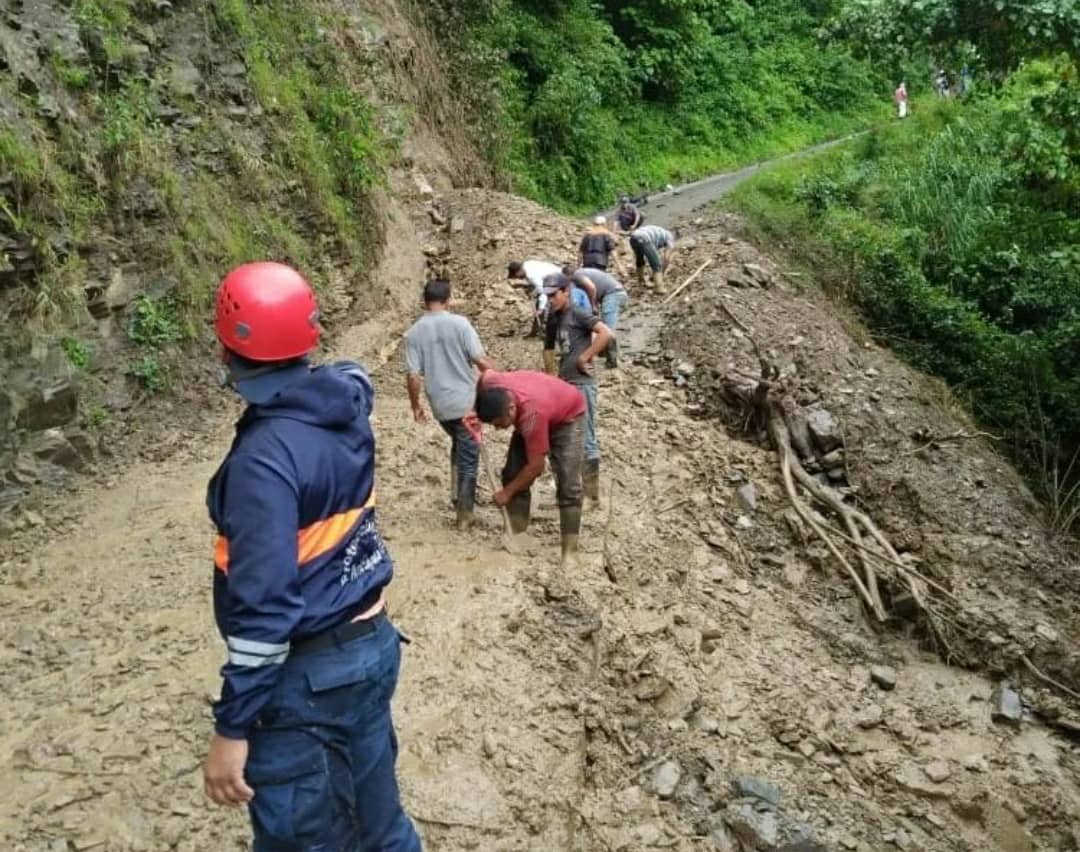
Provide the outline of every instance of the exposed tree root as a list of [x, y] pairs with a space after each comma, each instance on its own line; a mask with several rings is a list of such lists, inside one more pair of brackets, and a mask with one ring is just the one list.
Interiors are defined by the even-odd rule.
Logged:
[[[777, 452], [779, 469], [787, 498], [800, 520], [821, 541], [846, 574], [866, 608], [877, 622], [886, 622], [894, 615], [888, 602], [904, 601], [913, 606], [946, 659], [953, 655], [949, 634], [959, 626], [953, 623], [960, 608], [957, 599], [947, 588], [908, 565], [869, 514], [846, 502], [840, 493], [808, 473], [802, 459], [813, 458], [806, 437], [805, 422], [777, 369], [754, 338], [752, 332], [725, 306], [721, 305], [728, 318], [746, 336], [760, 364], [760, 378], [753, 379], [743, 372], [732, 372], [724, 384], [727, 397], [741, 410], [747, 429], [764, 429]], [[836, 519], [834, 527], [821, 512]], [[792, 438], [795, 434], [803, 436], [797, 441]]]

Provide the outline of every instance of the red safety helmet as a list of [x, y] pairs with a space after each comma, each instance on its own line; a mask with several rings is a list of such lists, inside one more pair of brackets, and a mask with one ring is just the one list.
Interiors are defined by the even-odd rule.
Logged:
[[220, 341], [229, 350], [251, 361], [268, 362], [291, 360], [306, 355], [317, 346], [321, 332], [318, 308], [314, 292], [306, 280], [295, 270], [288, 266], [273, 262], [256, 262], [242, 265], [231, 271], [220, 284], [217, 292], [215, 326]]

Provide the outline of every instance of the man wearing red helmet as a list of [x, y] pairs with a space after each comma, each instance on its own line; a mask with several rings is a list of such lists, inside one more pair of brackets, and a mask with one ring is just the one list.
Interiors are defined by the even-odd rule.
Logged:
[[397, 746], [389, 707], [399, 672], [402, 638], [386, 616], [384, 592], [394, 570], [375, 521], [373, 488], [375, 448], [370, 422], [374, 391], [363, 369], [349, 361], [315, 368], [306, 360], [319, 341], [318, 309], [312, 288], [294, 269], [276, 263], [252, 263], [233, 270], [222, 282], [217, 293], [216, 324], [229, 384], [248, 402], [228, 454], [209, 484], [207, 504], [219, 536], [215, 550], [214, 601], [216, 622], [228, 648], [220, 699], [214, 704], [215, 730], [203, 774], [207, 795], [218, 804], [248, 804], [256, 852], [373, 849], [418, 852], [421, 843], [400, 802], [395, 772]]

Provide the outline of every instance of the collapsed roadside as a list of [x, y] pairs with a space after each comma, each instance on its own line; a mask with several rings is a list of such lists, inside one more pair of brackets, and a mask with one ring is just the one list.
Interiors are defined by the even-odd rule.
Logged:
[[[809, 351], [879, 359], [819, 375], [801, 369], [842, 423], [849, 449], [870, 446], [877, 432], [832, 397], [872, 369], [915, 393], [918, 378], [881, 354], [854, 345], [819, 302], [778, 288], [731, 287], [727, 277], [778, 280], [767, 261], [704, 220], [685, 241], [673, 285], [711, 256], [716, 258], [670, 313], [638, 291], [621, 331], [626, 365], [600, 375], [604, 503], [586, 508], [582, 563], [568, 575], [558, 573], [557, 514], [549, 482], [539, 485], [531, 543], [520, 556], [501, 552], [498, 515], [485, 504], [474, 534], [452, 530], [444, 435], [410, 423], [397, 347], [423, 272], [418, 248], [432, 271], [449, 273], [459, 298], [501, 367], [536, 369], [540, 344], [527, 339], [529, 304], [504, 281], [507, 258], [573, 256], [579, 225], [511, 196], [477, 190], [431, 190], [421, 180], [391, 232], [383, 271], [399, 310], [342, 332], [335, 356], [364, 355], [378, 386], [380, 520], [399, 569], [390, 594], [395, 620], [412, 638], [396, 703], [404, 796], [430, 847], [447, 850], [832, 849], [1080, 849], [1080, 760], [1075, 746], [1020, 706], [993, 715], [996, 680], [943, 665], [898, 630], [875, 630], [847, 581], [833, 573], [828, 559], [788, 528], [774, 453], [764, 444], [734, 436], [713, 414], [712, 370], [757, 373], [753, 355], [710, 309], [720, 297], [782, 365], [790, 323], [820, 331]], [[227, 848], [244, 841], [244, 819], [205, 808], [198, 772], [221, 653], [207, 600], [209, 530], [202, 515], [201, 492], [229, 433], [223, 425], [209, 444], [133, 467], [111, 482], [65, 498], [60, 521], [18, 535], [5, 552], [2, 593], [13, 636], [3, 647], [5, 687], [15, 698], [0, 712], [0, 743], [12, 789], [0, 795], [0, 837], [15, 851], [43, 852], [64, 846], [132, 850]], [[986, 486], [1006, 527], [1000, 544], [1034, 539], [1039, 526], [1012, 492], [1009, 469], [985, 450]], [[920, 515], [905, 500], [874, 498], [905, 524], [885, 527], [897, 542], [906, 526], [937, 542], [933, 526], [965, 503], [944, 492]], [[1065, 606], [1003, 593], [999, 603], [1068, 637]], [[889, 406], [938, 428], [952, 428], [900, 393]], [[1012, 589], [991, 564], [970, 575], [973, 590]], [[986, 535], [968, 510], [943, 530], [960, 536]], [[1034, 709], [1050, 706], [1027, 679], [1011, 683]], [[1039, 539], [1039, 553], [1068, 565], [1068, 554]], [[954, 545], [956, 577], [966, 576], [962, 539]], [[494, 462], [507, 437], [491, 435], [487, 452]], [[971, 441], [956, 444], [957, 459], [970, 464]], [[1023, 645], [1040, 664], [1050, 667], [1051, 654]], [[855, 458], [848, 484], [863, 485]]]

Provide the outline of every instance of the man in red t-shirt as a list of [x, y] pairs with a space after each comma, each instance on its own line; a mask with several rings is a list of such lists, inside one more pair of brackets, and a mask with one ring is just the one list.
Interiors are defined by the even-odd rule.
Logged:
[[563, 566], [569, 565], [576, 557], [581, 523], [582, 485], [586, 400], [579, 389], [555, 377], [536, 371], [501, 372], [489, 370], [480, 378], [476, 403], [477, 418], [500, 429], [515, 427], [502, 474], [503, 488], [493, 495], [494, 503], [506, 507], [514, 533], [524, 531], [529, 523], [532, 484], [544, 470], [545, 458], [550, 456], [557, 489], [556, 493], [560, 514]]

